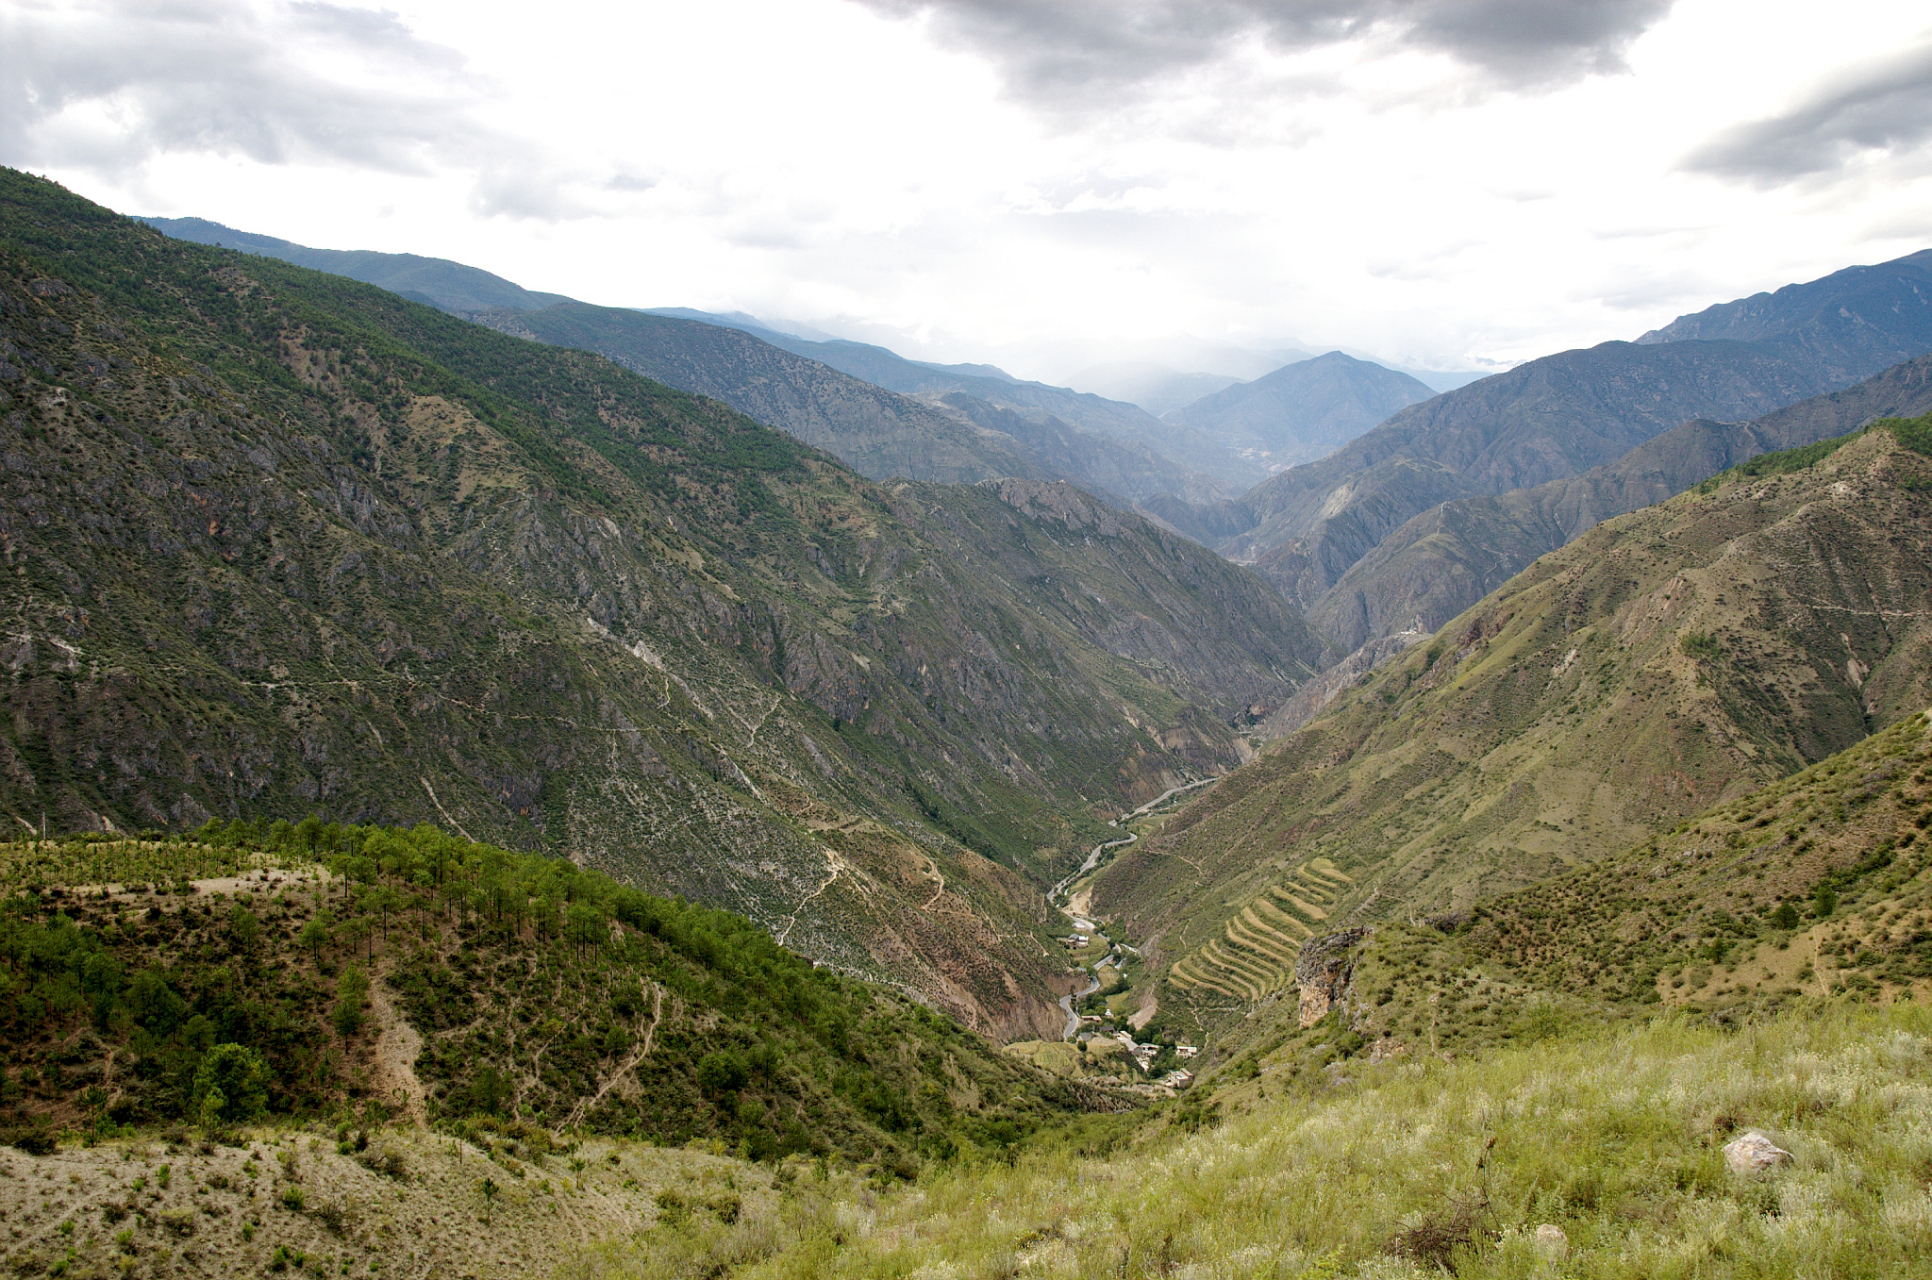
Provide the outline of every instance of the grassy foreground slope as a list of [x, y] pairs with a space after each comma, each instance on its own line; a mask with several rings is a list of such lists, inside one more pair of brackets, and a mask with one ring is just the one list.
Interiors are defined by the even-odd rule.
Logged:
[[[1355, 1067], [1320, 1097], [1263, 1097], [1213, 1131], [1168, 1137], [1103, 1159], [1071, 1155], [1025, 1159], [1016, 1166], [939, 1170], [915, 1187], [822, 1210], [800, 1196], [751, 1212], [729, 1232], [706, 1237], [655, 1231], [589, 1251], [563, 1274], [587, 1277], [700, 1275], [721, 1263], [746, 1280], [838, 1276], [1190, 1276], [1230, 1280], [1336, 1277], [1651, 1277], [1664, 1280], [1915, 1275], [1932, 1240], [1932, 1196], [1926, 1188], [1932, 1113], [1932, 1022], [1921, 1007], [1787, 1017], [1731, 1034], [1670, 1019], [1613, 1033], [1561, 1038], [1464, 1062], [1405, 1061]], [[1720, 1147], [1749, 1128], [1763, 1129], [1795, 1158], [1764, 1176], [1740, 1177], [1727, 1171]]]
[[312, 820], [262, 831], [241, 823], [166, 842], [97, 838], [0, 846], [0, 1068], [0, 1114], [14, 1131], [118, 1133], [123, 1126], [198, 1125], [211, 1131], [272, 1119], [430, 1122], [458, 1132], [509, 1125], [542, 1148], [541, 1128], [621, 1134], [676, 1144], [705, 1140], [757, 1160], [807, 1152], [908, 1173], [921, 1158], [1010, 1142], [1077, 1105], [1072, 1091], [1009, 1062], [983, 1041], [899, 993], [810, 966], [743, 918], [637, 892], [561, 859], [526, 856], [449, 837], [438, 831], [325, 826]]
[[1723, 799], [1743, 796], [1922, 708], [1932, 699], [1932, 468], [1925, 419], [1784, 455], [1767, 455], [1657, 507], [1608, 522], [1540, 561], [1404, 657], [1381, 668], [1320, 718], [1183, 810], [1159, 835], [1125, 851], [1098, 880], [1094, 908], [1158, 945], [1171, 967], [1167, 999], [1233, 1009], [1285, 984], [1302, 942], [1345, 925], [1457, 909], [1629, 846]]
[[[489, 1133], [461, 1142], [386, 1130], [338, 1154], [333, 1131], [255, 1129], [244, 1146], [197, 1146], [190, 1135], [114, 1139], [41, 1157], [0, 1150], [0, 1202], [12, 1231], [6, 1255], [16, 1271], [226, 1275], [302, 1267], [331, 1274], [617, 1277], [931, 1277], [1185, 1275], [1212, 1280], [1457, 1277], [1712, 1280], [1915, 1275], [1932, 1243], [1927, 1137], [1932, 1121], [1932, 1024], [1919, 1006], [1792, 1013], [1731, 1033], [1672, 1017], [1611, 1033], [1561, 1037], [1472, 1059], [1355, 1065], [1320, 1096], [1254, 1096], [1219, 1127], [1190, 1135], [1177, 1128], [1114, 1155], [1038, 1152], [1015, 1161], [932, 1169], [914, 1185], [886, 1190], [790, 1162], [777, 1168], [596, 1138], [548, 1152]], [[1724, 1168], [1721, 1145], [1752, 1127], [1768, 1133], [1794, 1160], [1765, 1174], [1741, 1178]], [[1539, 1245], [1545, 1225], [1563, 1236]]]

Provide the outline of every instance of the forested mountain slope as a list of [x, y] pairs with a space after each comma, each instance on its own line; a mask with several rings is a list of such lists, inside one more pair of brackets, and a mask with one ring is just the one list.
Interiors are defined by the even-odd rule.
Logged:
[[[1292, 611], [1252, 575], [1130, 516], [1073, 532], [1060, 514], [1018, 520], [994, 491], [887, 492], [789, 437], [590, 355], [513, 339], [345, 279], [170, 240], [36, 179], [0, 174], [6, 504], [0, 514], [10, 632], [0, 803], [18, 819], [73, 828], [195, 826], [210, 816], [291, 815], [448, 825], [482, 839], [567, 854], [645, 886], [740, 911], [812, 958], [904, 982], [990, 1031], [1054, 1026], [1063, 965], [1037, 938], [1040, 879], [1079, 857], [1102, 815], [1240, 757], [1229, 722], [1284, 696], [1323, 653]], [[1221, 666], [1209, 672], [1147, 662], [1151, 650], [1186, 654], [1203, 616], [1225, 628]], [[975, 537], [1007, 559], [995, 574], [956, 553]], [[1048, 569], [1026, 562], [1028, 540], [1054, 548]], [[1094, 617], [1092, 594], [1115, 602], [1111, 620]]]
[[1257, 994], [1280, 981], [1306, 937], [1350, 923], [1458, 908], [1627, 846], [1720, 800], [1748, 793], [1932, 702], [1932, 420], [1922, 419], [1783, 454], [1767, 455], [1699, 490], [1603, 524], [1534, 564], [1421, 645], [1374, 673], [1328, 714], [1285, 739], [1177, 816], [1161, 834], [1128, 849], [1098, 878], [1093, 908], [1158, 946], [1179, 991]]
[[1932, 356], [1905, 362], [1850, 388], [1813, 397], [1746, 423], [1694, 420], [1636, 447], [1618, 461], [1571, 477], [1499, 495], [1461, 499], [1438, 506], [1404, 524], [1353, 565], [1309, 610], [1310, 622], [1346, 650], [1401, 629], [1433, 631], [1546, 552], [1558, 548], [1602, 520], [1658, 502], [1759, 454], [1797, 447], [1838, 436], [1881, 417], [1915, 417], [1932, 410]]

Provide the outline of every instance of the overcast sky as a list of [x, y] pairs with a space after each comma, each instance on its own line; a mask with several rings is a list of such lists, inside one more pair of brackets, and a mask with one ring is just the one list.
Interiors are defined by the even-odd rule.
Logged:
[[527, 286], [614, 305], [682, 305], [787, 318], [936, 359], [994, 359], [1019, 373], [1062, 380], [1088, 361], [1149, 356], [1194, 364], [1189, 343], [1344, 345], [1424, 368], [1485, 368], [1642, 331], [1707, 304], [1932, 246], [1932, 13], [1923, 2], [1717, 0], [745, 0], [347, 5], [238, 0], [54, 3], [0, 0], [0, 157], [125, 212], [202, 217], [316, 246], [417, 252], [472, 262]]

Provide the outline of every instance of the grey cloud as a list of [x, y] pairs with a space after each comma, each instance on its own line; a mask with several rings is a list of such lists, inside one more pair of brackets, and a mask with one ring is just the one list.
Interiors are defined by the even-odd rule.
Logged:
[[1862, 151], [1904, 151], [1932, 137], [1932, 43], [1924, 47], [1855, 68], [1820, 87], [1809, 98], [1785, 113], [1732, 128], [1707, 142], [1684, 160], [1683, 168], [1771, 186], [1838, 169]]
[[[147, 4], [125, 0], [83, 10], [16, 9], [0, 18], [0, 156], [10, 164], [68, 165], [122, 174], [167, 151], [234, 153], [265, 163], [320, 159], [397, 172], [425, 172], [432, 157], [482, 156], [498, 143], [469, 120], [472, 93], [448, 76], [461, 62], [451, 51], [418, 40], [390, 14], [317, 3], [298, 3], [260, 12], [242, 3]], [[413, 71], [407, 81], [430, 88], [412, 91], [332, 80], [307, 68], [303, 55], [320, 47], [348, 53], [362, 65]]]
[[1259, 38], [1278, 50], [1306, 49], [1357, 39], [1448, 54], [1506, 87], [1538, 87], [1621, 69], [1627, 44], [1667, 13], [1673, 0], [959, 0], [855, 0], [877, 11], [896, 17], [930, 16], [941, 37], [986, 54], [1002, 67], [1014, 92], [1054, 106], [1076, 106], [1093, 95], [1135, 90], [1220, 60], [1239, 42]]

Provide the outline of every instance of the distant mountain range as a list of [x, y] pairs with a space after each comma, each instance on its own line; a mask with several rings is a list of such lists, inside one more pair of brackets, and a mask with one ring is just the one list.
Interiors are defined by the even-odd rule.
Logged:
[[1355, 439], [1397, 411], [1433, 397], [1435, 392], [1413, 377], [1335, 351], [1288, 365], [1253, 381], [1231, 385], [1166, 414], [1168, 421], [1195, 427], [1274, 470], [1322, 457]]
[[1295, 600], [1311, 608], [1394, 530], [1444, 502], [1490, 496], [1569, 477], [1614, 462], [1637, 446], [1692, 419], [1751, 420], [1811, 396], [1844, 387], [1932, 349], [1932, 253], [1921, 253], [1699, 313], [1635, 342], [1617, 342], [1552, 355], [1411, 406], [1331, 455], [1276, 475], [1239, 499], [1203, 507], [1154, 498], [1146, 506], [1171, 525], [1262, 569]]
[[1848, 389], [1816, 396], [1746, 423], [1693, 420], [1636, 447], [1618, 461], [1575, 476], [1495, 496], [1463, 499], [1442, 504], [1403, 524], [1354, 565], [1310, 609], [1309, 620], [1347, 649], [1400, 630], [1434, 631], [1542, 555], [1564, 545], [1600, 521], [1659, 502], [1758, 455], [1826, 440], [1883, 417], [1916, 417], [1932, 411], [1932, 355], [1902, 363]]
[[[1121, 361], [1092, 366], [1069, 378], [1070, 383], [1106, 397], [1134, 404], [1159, 417], [1208, 395], [1248, 380], [1231, 374], [1180, 370], [1150, 361]], [[1303, 352], [1282, 352], [1284, 364], [1309, 357]]]
[[1267, 476], [1267, 469], [1206, 433], [1158, 418], [1137, 405], [1033, 381], [1020, 380], [992, 365], [943, 365], [909, 360], [883, 347], [840, 339], [824, 341], [806, 339], [745, 322], [737, 316], [663, 308], [649, 313], [687, 318], [739, 329], [773, 346], [802, 355], [888, 390], [929, 400], [961, 393], [1040, 422], [1056, 419], [1075, 428], [1147, 448], [1179, 465], [1209, 477], [1235, 492]]
[[[1266, 474], [1229, 454], [1218, 481], [1181, 461], [1187, 449], [1212, 459], [1213, 447], [1171, 430], [1138, 408], [1039, 384], [1023, 384], [990, 365], [924, 366], [862, 343], [812, 341], [761, 327], [752, 317], [673, 309], [657, 312], [594, 306], [555, 294], [532, 292], [485, 271], [443, 259], [362, 251], [318, 250], [200, 219], [140, 219], [171, 237], [254, 253], [363, 281], [516, 336], [598, 352], [669, 386], [717, 398], [735, 409], [840, 457], [869, 477], [959, 483], [1001, 478], [1066, 479], [1125, 506], [1157, 494], [1192, 501], [1214, 501]], [[992, 430], [961, 409], [937, 401], [960, 393], [1020, 412]], [[1162, 436], [1176, 436], [1178, 443], [1162, 447]]]

